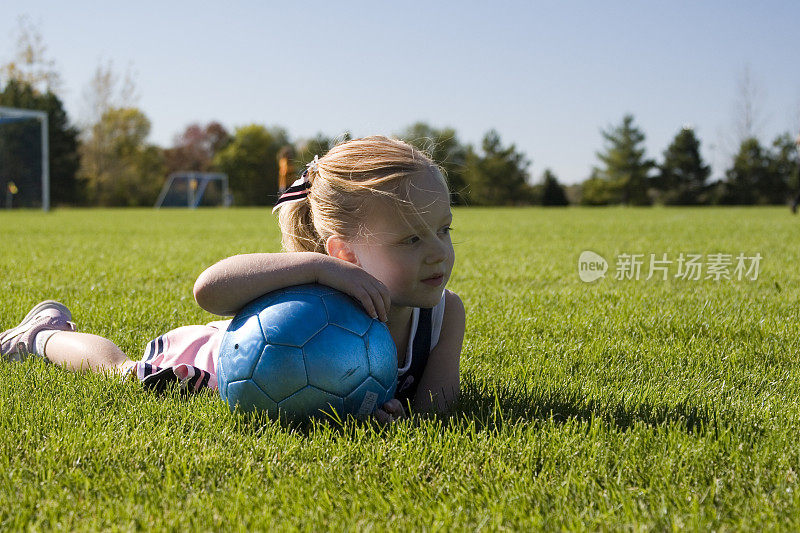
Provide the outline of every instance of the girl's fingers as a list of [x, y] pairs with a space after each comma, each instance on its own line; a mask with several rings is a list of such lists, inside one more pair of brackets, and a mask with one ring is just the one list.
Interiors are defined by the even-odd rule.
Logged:
[[383, 410], [395, 418], [399, 418], [405, 415], [404, 410], [400, 401], [394, 398], [384, 404], [381, 408]]
[[369, 289], [365, 288], [362, 288], [356, 291], [356, 297], [361, 303], [367, 313], [372, 317], [386, 322], [388, 319], [388, 308], [384, 295], [377, 289], [370, 287]]
[[343, 279], [337, 288], [347, 293], [361, 303], [362, 306], [370, 317], [384, 321], [388, 321], [388, 313], [391, 304], [388, 290], [383, 283], [359, 268], [359, 272], [356, 276]]
[[388, 313], [390, 306], [388, 292], [383, 284], [379, 280], [374, 280], [373, 284], [370, 287], [370, 291], [373, 305], [376, 310], [380, 320], [386, 322], [388, 321]]
[[361, 303], [368, 315], [374, 318], [379, 318], [371, 295], [366, 289], [361, 288], [355, 291], [351, 294]]
[[379, 408], [374, 411], [373, 415], [377, 421], [381, 424], [385, 425], [390, 423], [393, 421], [393, 417], [382, 409]]
[[379, 319], [384, 322], [388, 322], [388, 311], [389, 307], [386, 302], [382, 293], [378, 291], [374, 298], [374, 300], [378, 313]]

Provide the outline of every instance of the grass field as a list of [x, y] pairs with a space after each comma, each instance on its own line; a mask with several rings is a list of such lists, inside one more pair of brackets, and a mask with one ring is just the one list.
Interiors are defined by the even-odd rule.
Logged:
[[[382, 431], [361, 423], [293, 429], [268, 421], [233, 416], [215, 395], [157, 395], [107, 377], [76, 375], [37, 361], [0, 364], [0, 530], [254, 530], [521, 530], [534, 529], [723, 530], [800, 529], [800, 273], [800, 220], [779, 208], [705, 209], [569, 209], [456, 209], [454, 225], [456, 265], [449, 287], [460, 294], [469, 313], [462, 362], [462, 402], [451, 417], [404, 421]], [[148, 340], [174, 327], [213, 319], [195, 305], [190, 290], [197, 275], [214, 261], [235, 253], [279, 250], [277, 226], [267, 209], [182, 211], [122, 210], [0, 212], [0, 330], [16, 324], [36, 301], [52, 297], [70, 305], [81, 330], [110, 337], [130, 354], [139, 354]], [[645, 280], [650, 253], [676, 260], [683, 254], [762, 254], [757, 280], [683, 280], [674, 276]], [[587, 284], [578, 279], [578, 256], [588, 249], [609, 260], [606, 278]], [[646, 253], [641, 280], [614, 280], [616, 257]]]

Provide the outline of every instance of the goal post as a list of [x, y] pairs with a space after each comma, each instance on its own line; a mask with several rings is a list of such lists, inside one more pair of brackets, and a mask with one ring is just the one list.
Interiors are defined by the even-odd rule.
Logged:
[[168, 207], [186, 207], [193, 209], [202, 206], [214, 205], [218, 206], [229, 207], [232, 202], [228, 186], [228, 175], [221, 173], [216, 173], [181, 171], [169, 175], [154, 205], [155, 208]]
[[[36, 120], [40, 122], [41, 140], [41, 177], [42, 199], [42, 209], [47, 212], [50, 208], [50, 184], [49, 151], [48, 116], [47, 112], [33, 110], [13, 108], [0, 106], [0, 126], [5, 123], [9, 123], [30, 120]], [[11, 192], [11, 184], [5, 183], [3, 187]], [[15, 189], [19, 184], [14, 184]]]

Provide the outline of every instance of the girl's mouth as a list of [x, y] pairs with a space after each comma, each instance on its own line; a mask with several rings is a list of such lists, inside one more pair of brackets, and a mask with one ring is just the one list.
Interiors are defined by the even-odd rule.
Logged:
[[422, 280], [422, 282], [428, 285], [433, 286], [440, 286], [443, 281], [443, 275], [439, 275], [437, 276]]

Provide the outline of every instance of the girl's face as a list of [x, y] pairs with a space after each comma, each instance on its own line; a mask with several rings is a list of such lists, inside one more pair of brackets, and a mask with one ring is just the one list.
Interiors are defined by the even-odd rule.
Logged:
[[450, 235], [451, 213], [448, 193], [440, 178], [432, 172], [416, 173], [411, 179], [408, 199], [420, 214], [422, 220], [411, 218], [406, 222], [391, 203], [385, 200], [379, 200], [372, 206], [366, 222], [367, 235], [351, 243], [360, 266], [383, 283], [389, 290], [393, 306], [418, 307], [434, 307], [440, 300], [454, 264], [454, 252]]

